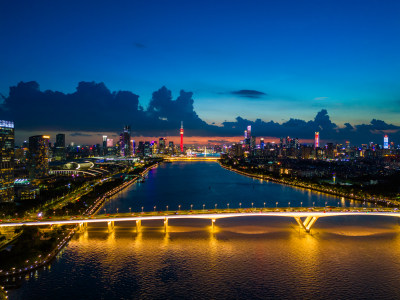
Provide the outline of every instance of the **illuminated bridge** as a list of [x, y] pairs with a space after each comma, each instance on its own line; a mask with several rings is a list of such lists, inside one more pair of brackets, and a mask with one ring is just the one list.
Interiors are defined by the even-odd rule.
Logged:
[[173, 162], [176, 161], [217, 161], [221, 158], [217, 156], [195, 157], [188, 157], [184, 156], [182, 157], [164, 157], [164, 160], [167, 161]]
[[317, 208], [313, 210], [291, 211], [278, 211], [252, 210], [248, 209], [242, 210], [233, 210], [217, 211], [213, 212], [202, 210], [187, 212], [145, 212], [141, 214], [135, 213], [121, 213], [114, 216], [108, 215], [96, 215], [88, 217], [83, 216], [71, 217], [62, 217], [51, 219], [42, 219], [34, 221], [30, 220], [26, 220], [21, 222], [4, 222], [0, 224], [0, 228], [3, 227], [16, 226], [65, 225], [74, 224], [79, 225], [80, 230], [86, 229], [88, 223], [99, 223], [103, 222], [108, 224], [109, 231], [114, 230], [114, 223], [121, 221], [131, 221], [136, 223], [137, 231], [141, 226], [141, 221], [150, 220], [162, 220], [166, 231], [167, 230], [168, 220], [181, 219], [209, 219], [213, 228], [217, 219], [243, 217], [283, 217], [294, 218], [299, 225], [304, 231], [309, 232], [318, 219], [324, 217], [351, 216], [377, 216], [400, 217], [400, 212], [396, 211], [383, 209], [371, 211], [343, 210], [328, 211]]

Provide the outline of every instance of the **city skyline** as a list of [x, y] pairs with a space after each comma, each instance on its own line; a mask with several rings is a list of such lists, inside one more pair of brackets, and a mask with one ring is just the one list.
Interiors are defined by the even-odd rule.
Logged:
[[[110, 91], [104, 83], [86, 82], [80, 82], [75, 93], [67, 94], [56, 91], [41, 91], [37, 82], [21, 82], [16, 86], [10, 87], [10, 94], [5, 100], [0, 112], [9, 120], [13, 120], [16, 124], [17, 142], [22, 143], [29, 135], [40, 134], [49, 134], [54, 135], [60, 132], [66, 133], [69, 142], [96, 144], [98, 137], [104, 135], [117, 136], [121, 123], [132, 123], [132, 135], [142, 139], [165, 137], [175, 140], [179, 135], [179, 125], [184, 120], [187, 129], [185, 136], [190, 138], [190, 144], [217, 144], [234, 142], [242, 133], [243, 128], [249, 125], [253, 127], [256, 136], [266, 138], [270, 141], [275, 141], [282, 137], [289, 136], [298, 138], [306, 143], [310, 143], [315, 131], [321, 131], [321, 141], [342, 143], [348, 139], [354, 144], [371, 143], [380, 143], [383, 136], [389, 134], [397, 143], [400, 139], [400, 126], [389, 124], [382, 120], [373, 119], [367, 124], [353, 124], [347, 123], [341, 126], [332, 121], [326, 109], [320, 110], [313, 120], [307, 121], [295, 118], [291, 118], [284, 122], [266, 121], [259, 119], [254, 121], [238, 116], [234, 122], [225, 121], [219, 126], [215, 124], [209, 124], [199, 117], [194, 108], [194, 97], [192, 92], [180, 91], [179, 96], [175, 98], [171, 91], [164, 86], [153, 93], [149, 106], [145, 108], [139, 103], [139, 96], [130, 91]], [[98, 111], [92, 112], [94, 106]], [[64, 106], [60, 111], [60, 104]], [[73, 117], [75, 122], [70, 122]]]
[[[347, 124], [360, 125], [354, 138], [362, 137], [363, 142], [381, 140], [380, 135], [389, 134], [398, 139], [399, 123], [397, 119], [400, 95], [398, 70], [400, 65], [399, 18], [400, 4], [395, 1], [379, 2], [335, 1], [308, 1], [300, 3], [293, 1], [270, 3], [256, 0], [250, 4], [238, 1], [200, 2], [121, 2], [112, 5], [89, 1], [78, 5], [48, 2], [32, 3], [24, 2], [1, 4], [2, 15], [0, 30], [5, 46], [0, 49], [0, 90], [3, 100], [0, 110], [0, 118], [14, 120], [17, 125], [16, 132], [29, 128], [12, 115], [12, 108], [5, 102], [12, 99], [22, 115], [31, 112], [37, 113], [36, 119], [24, 117], [31, 127], [39, 127], [38, 116], [56, 128], [41, 128], [45, 130], [70, 131], [84, 134], [90, 131], [116, 132], [124, 123], [130, 123], [134, 131], [140, 122], [146, 123], [149, 133], [137, 128], [138, 135], [179, 135], [179, 116], [169, 125], [151, 122], [153, 128], [134, 114], [140, 108], [158, 118], [167, 118], [155, 115], [152, 103], [153, 93], [165, 85], [174, 100], [180, 98], [180, 91], [184, 90], [181, 109], [192, 114], [192, 122], [185, 120], [186, 136], [241, 136], [231, 126], [241, 127], [241, 120], [247, 123], [260, 119], [264, 122], [256, 129], [257, 135], [278, 138], [284, 134], [312, 140], [315, 128], [303, 130], [304, 137], [293, 131], [279, 132], [275, 123], [298, 126], [292, 119], [308, 121], [314, 119], [318, 112], [326, 110], [334, 124], [346, 131], [353, 131]], [[119, 94], [123, 106], [99, 105], [92, 95], [68, 107], [68, 102], [45, 102], [58, 96], [75, 94], [81, 82], [86, 82], [83, 90], [97, 94], [127, 91]], [[33, 111], [35, 98], [24, 96], [28, 85], [48, 94], [44, 102], [38, 101], [37, 105], [41, 110]], [[17, 88], [21, 98], [15, 101], [8, 88], [18, 86], [19, 82], [25, 82], [25, 86]], [[342, 136], [320, 131], [322, 139], [343, 140]], [[68, 115], [74, 114], [75, 119], [70, 128], [65, 127], [64, 113]], [[122, 117], [117, 125], [107, 119], [117, 114]], [[79, 105], [90, 122], [86, 122], [75, 105]], [[96, 125], [89, 114], [102, 116]]]

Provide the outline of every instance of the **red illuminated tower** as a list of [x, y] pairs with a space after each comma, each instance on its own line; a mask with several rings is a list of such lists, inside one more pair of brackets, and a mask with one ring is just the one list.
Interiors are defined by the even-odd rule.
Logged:
[[183, 136], [184, 132], [183, 125], [183, 121], [181, 121], [180, 136], [181, 137], [180, 144], [181, 153], [183, 153]]

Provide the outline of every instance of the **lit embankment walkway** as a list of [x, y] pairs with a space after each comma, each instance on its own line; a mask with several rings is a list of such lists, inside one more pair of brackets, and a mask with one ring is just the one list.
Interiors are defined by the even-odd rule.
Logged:
[[18, 222], [17, 220], [4, 220], [0, 225], [0, 227], [17, 226], [66, 225], [71, 224], [75, 224], [79, 225], [81, 230], [85, 229], [88, 223], [94, 223], [107, 222], [109, 231], [114, 230], [114, 222], [125, 221], [135, 221], [138, 230], [141, 225], [141, 221], [150, 220], [163, 220], [166, 231], [168, 224], [168, 220], [177, 219], [210, 219], [213, 227], [216, 219], [239, 217], [289, 217], [294, 218], [302, 229], [309, 233], [318, 218], [325, 217], [350, 216], [377, 216], [400, 217], [400, 212], [388, 209], [370, 210], [364, 209], [360, 210], [332, 209], [316, 208], [310, 209], [298, 208], [274, 209], [276, 210], [266, 208], [262, 209], [248, 209], [206, 210], [178, 211], [148, 212], [136, 213], [128, 213], [108, 214], [89, 216], [68, 216], [44, 219], [31, 220], [25, 219]]

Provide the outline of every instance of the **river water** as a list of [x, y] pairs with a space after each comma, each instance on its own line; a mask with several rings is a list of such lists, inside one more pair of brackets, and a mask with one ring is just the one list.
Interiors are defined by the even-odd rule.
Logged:
[[[117, 223], [116, 231], [108, 234], [106, 225], [101, 224], [91, 225], [85, 233], [77, 234], [52, 264], [22, 279], [20, 288], [9, 291], [10, 299], [268, 299], [272, 298], [317, 299], [400, 299], [400, 228], [397, 219], [388, 217], [359, 216], [353, 217], [319, 218], [310, 235], [300, 231], [295, 221], [289, 218], [269, 217], [246, 217], [217, 220], [215, 230], [211, 229], [210, 220], [171, 220], [166, 234], [163, 229], [161, 221], [142, 221], [142, 229], [138, 234], [132, 223], [126, 222]], [[135, 211], [161, 210], [177, 210], [181, 204], [181, 210], [194, 209], [214, 209], [216, 204], [219, 209], [239, 207], [250, 207], [277, 206], [312, 206], [337, 205], [346, 206], [361, 205], [326, 195], [245, 177], [221, 168], [216, 162], [175, 162], [170, 164], [165, 163], [150, 171], [145, 183], [137, 183], [108, 202], [104, 207], [108, 213]]]

